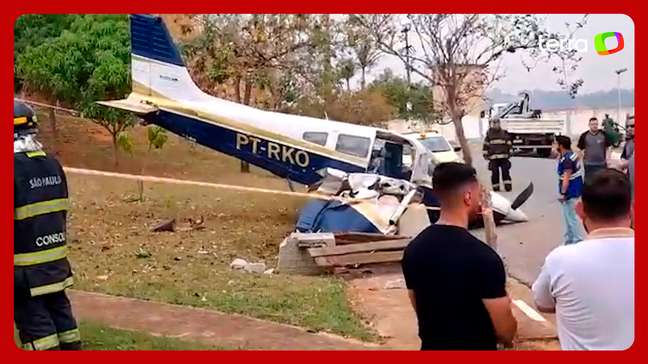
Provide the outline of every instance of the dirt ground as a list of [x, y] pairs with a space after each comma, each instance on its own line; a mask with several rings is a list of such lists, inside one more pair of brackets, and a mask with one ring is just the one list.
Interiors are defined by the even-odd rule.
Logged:
[[[415, 313], [411, 306], [404, 284], [402, 272], [398, 264], [387, 265], [383, 264], [365, 267], [344, 275], [348, 283], [353, 307], [371, 322], [372, 326], [380, 336], [383, 342], [383, 347], [392, 349], [405, 350], [418, 350], [420, 346], [420, 341], [417, 335], [418, 330]], [[511, 350], [560, 350], [554, 325], [551, 321], [541, 322], [532, 320], [514, 305], [513, 313], [518, 322], [518, 328], [517, 337]], [[511, 278], [507, 284], [507, 290], [512, 299], [532, 302], [528, 288]]]

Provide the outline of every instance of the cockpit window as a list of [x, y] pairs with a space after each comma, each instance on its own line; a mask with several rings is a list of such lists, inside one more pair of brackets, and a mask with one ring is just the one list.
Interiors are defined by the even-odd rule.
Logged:
[[327, 141], [328, 135], [328, 133], [324, 132], [304, 132], [303, 137], [304, 140], [310, 142], [323, 146], [325, 146]]
[[340, 134], [337, 141], [336, 146], [336, 151], [355, 156], [362, 157], [366, 157], [368, 153], [370, 144], [370, 139], [365, 137], [354, 136], [352, 135]]
[[420, 140], [423, 145], [431, 152], [443, 152], [450, 151], [451, 147], [444, 137], [438, 136], [433, 136]]

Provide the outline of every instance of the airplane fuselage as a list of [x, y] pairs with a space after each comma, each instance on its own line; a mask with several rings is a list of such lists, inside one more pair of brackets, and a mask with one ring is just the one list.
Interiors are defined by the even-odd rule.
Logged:
[[164, 128], [193, 142], [245, 161], [260, 168], [267, 170], [276, 175], [302, 184], [309, 185], [318, 181], [322, 177], [316, 171], [327, 167], [349, 172], [364, 172], [367, 168], [342, 161], [295, 146], [287, 139], [282, 142], [254, 134], [239, 131], [177, 112], [161, 110], [142, 116], [146, 121]]

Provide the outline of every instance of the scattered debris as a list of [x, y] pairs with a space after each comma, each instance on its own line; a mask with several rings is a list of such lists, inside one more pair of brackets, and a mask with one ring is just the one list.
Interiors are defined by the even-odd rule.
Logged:
[[182, 257], [178, 256], [177, 256], [173, 259], [176, 261], [181, 261], [182, 259]]
[[269, 269], [263, 272], [264, 274], [268, 274], [270, 275], [274, 274], [274, 268], [270, 268], [272, 269]]
[[192, 230], [202, 230], [205, 228], [204, 223], [205, 221], [202, 215], [200, 218], [194, 221], [192, 218], [188, 218], [189, 224]]
[[249, 263], [245, 266], [244, 270], [247, 272], [260, 274], [265, 272], [266, 268], [266, 267], [265, 263], [260, 262], [262, 263]]
[[95, 278], [101, 281], [105, 281], [110, 277], [107, 275], [101, 275], [99, 276], [98, 276]]
[[236, 258], [238, 259], [234, 259], [230, 265], [230, 268], [234, 270], [243, 270], [249, 273], [256, 273], [260, 274], [262, 273], [271, 274], [275, 271], [272, 268], [270, 273], [266, 273], [266, 267], [265, 263], [261, 262], [257, 263], [252, 263], [240, 258]]
[[175, 230], [176, 218], [172, 218], [174, 219], [166, 220], [158, 224], [151, 228], [152, 233], [153, 232], [162, 232], [166, 231], [170, 232], [174, 232]]
[[247, 266], [248, 262], [247, 261], [243, 259], [237, 258], [238, 259], [234, 259], [230, 265], [230, 268], [235, 270], [239, 270], [243, 269]]
[[405, 283], [404, 279], [397, 279], [395, 280], [387, 281], [384, 287], [384, 289], [404, 289], [405, 287]]
[[404, 248], [409, 244], [410, 238], [399, 238], [401, 239], [383, 240], [370, 242], [354, 243], [332, 247], [316, 248], [311, 248], [307, 249], [310, 256], [315, 259], [316, 264], [323, 267], [352, 267], [357, 268], [365, 264], [395, 262], [399, 262], [402, 258]]
[[136, 253], [135, 254], [136, 257], [141, 259], [144, 258], [148, 258], [152, 256], [152, 253], [140, 247]]

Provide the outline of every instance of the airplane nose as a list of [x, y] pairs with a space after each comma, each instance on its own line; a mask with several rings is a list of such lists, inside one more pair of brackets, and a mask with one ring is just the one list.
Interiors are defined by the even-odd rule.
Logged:
[[503, 216], [503, 219], [512, 222], [524, 222], [528, 221], [528, 218], [524, 212], [520, 208], [516, 209], [512, 209], [510, 201], [501, 195], [495, 192], [491, 191], [491, 198], [492, 206], [493, 210]]
[[520, 209], [512, 210], [514, 209], [509, 209], [508, 213], [504, 215], [504, 219], [513, 222], [527, 222], [528, 218], [526, 214]]

